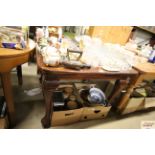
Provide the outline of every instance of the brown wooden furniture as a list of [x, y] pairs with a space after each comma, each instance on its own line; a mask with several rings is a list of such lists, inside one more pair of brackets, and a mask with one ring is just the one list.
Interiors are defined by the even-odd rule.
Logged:
[[135, 69], [139, 72], [139, 76], [136, 77], [138, 78], [136, 78], [131, 82], [129, 88], [128, 86], [127, 92], [122, 98], [119, 104], [118, 109], [119, 112], [122, 112], [125, 108], [126, 107], [131, 94], [132, 93], [134, 88], [138, 86], [138, 84], [139, 84], [144, 80], [150, 80], [155, 79], [155, 64], [149, 63], [150, 62], [147, 62], [143, 63], [139, 63], [134, 66]]
[[[13, 96], [11, 84], [11, 73], [10, 73], [13, 68], [16, 67], [18, 68], [18, 73], [20, 78], [21, 76], [21, 69], [20, 65], [28, 61], [29, 59], [30, 52], [35, 48], [35, 44], [34, 41], [30, 40], [27, 48], [23, 50], [16, 50], [12, 49], [0, 48], [0, 72], [2, 83], [2, 85], [4, 93], [6, 99], [8, 115], [9, 122], [12, 127], [15, 123], [15, 110], [13, 100]], [[19, 83], [22, 83], [22, 79], [18, 79], [20, 80]]]
[[24, 84], [23, 83], [22, 74], [22, 67], [23, 66], [19, 65], [16, 67], [17, 71], [18, 83], [20, 85]]
[[101, 38], [103, 42], [108, 43], [117, 43], [123, 45], [129, 40], [131, 32], [133, 28], [134, 27], [128, 26], [90, 26], [89, 31], [89, 35], [92, 37], [97, 37]]
[[52, 98], [52, 94], [56, 87], [58, 87], [60, 80], [90, 80], [94, 79], [111, 80], [117, 80], [117, 86], [116, 84], [113, 92], [112, 92], [111, 96], [110, 100], [109, 98], [110, 103], [113, 103], [116, 97], [127, 85], [129, 83], [138, 76], [138, 72], [133, 69], [127, 71], [121, 72], [109, 72], [99, 68], [83, 69], [79, 70], [81, 71], [76, 71], [71, 69], [67, 69], [62, 66], [58, 67], [47, 67], [43, 62], [42, 57], [38, 52], [37, 55], [37, 63], [39, 71], [41, 74], [41, 81], [43, 93], [45, 101], [46, 110], [45, 115], [42, 120], [42, 123], [43, 127], [47, 128], [50, 127], [51, 120], [51, 116], [53, 112], [53, 105]]

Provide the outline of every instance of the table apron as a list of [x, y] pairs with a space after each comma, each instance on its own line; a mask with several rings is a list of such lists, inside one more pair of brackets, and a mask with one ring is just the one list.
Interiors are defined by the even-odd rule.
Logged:
[[124, 80], [128, 78], [131, 79], [135, 77], [137, 75], [129, 74], [130, 75], [123, 74], [119, 75], [121, 74], [115, 74], [111, 75], [105, 74], [54, 74], [50, 73], [52, 74], [48, 74], [44, 73], [46, 74], [41, 74], [44, 75], [45, 79], [49, 81], [52, 80], [59, 80], [57, 81], [62, 80], [91, 80], [95, 79], [102, 80], [113, 80], [120, 79]]
[[10, 70], [18, 65], [20, 65], [28, 61], [29, 59], [29, 57], [30, 53], [26, 53], [28, 54], [20, 55], [15, 57], [1, 58], [0, 61], [0, 71], [1, 73], [6, 72], [12, 71]]

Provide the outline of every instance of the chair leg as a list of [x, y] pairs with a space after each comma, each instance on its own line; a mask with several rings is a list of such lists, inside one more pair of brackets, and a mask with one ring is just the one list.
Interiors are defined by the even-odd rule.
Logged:
[[23, 84], [22, 71], [22, 66], [20, 65], [16, 67], [17, 71], [18, 80], [18, 84], [21, 85]]

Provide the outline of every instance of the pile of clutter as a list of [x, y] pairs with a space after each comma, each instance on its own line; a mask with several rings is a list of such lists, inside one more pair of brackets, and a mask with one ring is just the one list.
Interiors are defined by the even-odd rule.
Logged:
[[[40, 28], [38, 28], [36, 32], [36, 37], [38, 45], [39, 45], [38, 50], [43, 57], [43, 62], [48, 66], [53, 66], [51, 67], [59, 66], [62, 62], [62, 61], [66, 60], [67, 54], [67, 49], [73, 50], [76, 51], [80, 51], [80, 50], [76, 44], [76, 43], [71, 40], [72, 39], [66, 38], [62, 38], [62, 30], [57, 31], [59, 32], [58, 37], [53, 36], [51, 37], [46, 36], [45, 33], [44, 29]], [[77, 58], [77, 54], [72, 54], [71, 57], [76, 59]]]
[[135, 88], [131, 96], [134, 97], [155, 97], [155, 81], [150, 81], [144, 80], [146, 81], [143, 81], [140, 85]]
[[103, 44], [100, 39], [96, 38], [92, 38], [89, 42], [84, 43], [85, 45], [84, 50], [81, 60], [85, 63], [86, 63], [94, 67], [98, 67], [99, 66], [106, 70], [111, 71], [116, 71], [127, 70], [131, 69], [132, 66], [134, 62], [134, 54], [131, 52], [129, 52], [123, 48], [118, 44], [105, 43]]
[[[66, 62], [69, 64], [64, 63], [67, 67], [69, 66], [80, 65], [85, 64], [87, 68], [94, 67], [100, 67], [105, 70], [112, 71], [120, 71], [129, 70], [138, 62], [145, 62], [149, 57], [151, 53], [152, 47], [148, 46], [143, 47], [141, 51], [137, 50], [137, 45], [132, 41], [131, 41], [124, 46], [122, 46], [118, 44], [107, 43], [103, 43], [99, 38], [92, 38], [89, 36], [84, 35], [82, 36], [76, 36], [74, 40], [74, 41], [70, 39], [66, 38], [62, 38], [62, 30], [58, 30], [59, 34], [58, 38], [54, 37], [49, 37], [45, 36], [45, 32], [43, 29], [39, 28], [36, 33], [38, 45], [39, 43], [39, 50], [43, 57], [43, 62], [48, 66], [58, 66], [64, 62], [64, 60], [68, 61], [67, 55], [68, 49], [69, 49], [76, 52], [71, 54], [71, 59], [73, 59], [77, 61], [70, 62]], [[81, 51], [81, 56], [80, 59], [78, 53], [80, 53]], [[141, 56], [139, 60], [139, 55], [144, 57], [142, 57]], [[79, 57], [78, 62], [77, 60]], [[135, 52], [132, 51], [137, 51]]]
[[136, 63], [141, 63], [149, 61], [150, 62], [154, 63], [155, 61], [155, 51], [149, 44], [141, 46], [141, 48], [132, 40], [131, 40], [124, 46], [119, 45], [121, 44], [104, 43], [98, 38], [91, 38], [88, 36], [81, 36], [81, 38], [79, 37], [75, 39], [80, 40], [79, 42], [81, 42], [82, 39], [83, 53], [81, 60], [81, 61], [94, 67], [100, 66], [101, 67], [105, 70], [112, 71], [119, 71], [128, 70], [132, 68], [132, 66], [136, 65]]
[[28, 36], [27, 31], [29, 31], [25, 28], [24, 27], [18, 28], [14, 27], [16, 28], [1, 26], [0, 29], [0, 47], [3, 48], [17, 49], [20, 50], [26, 48], [26, 45], [28, 41]]
[[101, 89], [96, 86], [96, 84], [95, 84], [76, 83], [73, 84], [63, 85], [61, 85], [54, 91], [53, 96], [54, 108], [56, 111], [63, 110], [71, 110], [80, 108], [84, 106], [98, 105], [103, 106], [110, 106], [108, 103], [105, 93]]
[[135, 53], [136, 55], [142, 57], [144, 61], [145, 58], [147, 62], [148, 61], [154, 63], [155, 61], [155, 52], [154, 47], [151, 47], [150, 44], [144, 44], [140, 46], [139, 47], [135, 40], [129, 40], [129, 41], [125, 46], [124, 48]]

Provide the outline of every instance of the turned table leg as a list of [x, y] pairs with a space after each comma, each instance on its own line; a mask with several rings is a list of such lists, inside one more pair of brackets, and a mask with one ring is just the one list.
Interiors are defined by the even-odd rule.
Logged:
[[116, 98], [127, 85], [128, 84], [128, 80], [117, 80], [115, 83], [114, 89], [113, 90], [111, 94], [108, 99], [110, 104], [114, 104], [113, 103]]
[[15, 110], [13, 100], [12, 88], [11, 83], [11, 76], [10, 72], [6, 73], [2, 73], [1, 75], [2, 83], [4, 94], [6, 100], [7, 108], [8, 115], [10, 127], [14, 125], [15, 123]]
[[127, 105], [129, 99], [131, 94], [132, 93], [134, 88], [140, 83], [142, 82], [143, 78], [143, 76], [137, 76], [132, 78], [131, 77], [130, 82], [127, 89], [125, 94], [123, 95], [117, 108], [117, 111], [121, 113]]
[[53, 99], [52, 101], [53, 92], [58, 86], [58, 81], [47, 81], [43, 79], [42, 84], [42, 88], [45, 102], [46, 106], [45, 104], [45, 116], [43, 117], [41, 121], [44, 128], [49, 128], [51, 125], [51, 117], [53, 113]]

